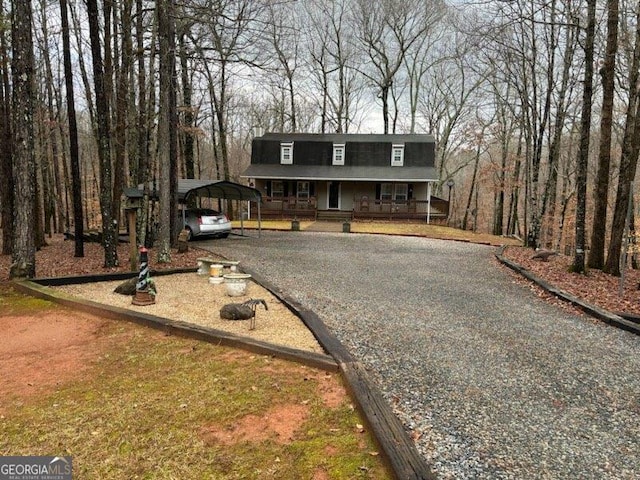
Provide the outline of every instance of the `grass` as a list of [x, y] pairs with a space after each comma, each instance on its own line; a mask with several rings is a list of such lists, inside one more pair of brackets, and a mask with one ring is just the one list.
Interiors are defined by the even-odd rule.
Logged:
[[[390, 477], [379, 456], [371, 454], [376, 449], [370, 436], [359, 431], [358, 425], [363, 423], [347, 397], [338, 405], [328, 405], [322, 398], [320, 386], [327, 374], [294, 363], [164, 334], [137, 326], [113, 321], [101, 330], [95, 357], [77, 378], [54, 387], [45, 393], [29, 397], [10, 396], [2, 401], [4, 409], [0, 418], [0, 455], [72, 455], [75, 479], [262, 479], [267, 478], [288, 479], [313, 478], [322, 470], [323, 478], [366, 478], [381, 479]], [[257, 432], [255, 438], [239, 435], [242, 424], [249, 426], [277, 412], [299, 411], [306, 412], [296, 423], [291, 437], [281, 441], [273, 431]], [[4, 291], [0, 295], [5, 305], [17, 303], [19, 311], [24, 298]], [[230, 435], [232, 441], [223, 441], [211, 432]], [[57, 307], [38, 304], [38, 310]]]
[[[492, 245], [500, 245], [504, 244], [521, 245], [521, 242], [515, 239], [463, 230], [445, 226], [422, 223], [408, 223], [373, 221], [352, 221], [351, 226], [351, 233], [358, 233], [421, 236], [431, 238], [464, 241], [474, 243], [484, 243]], [[291, 230], [291, 220], [267, 220], [261, 222], [261, 228], [268, 230]], [[244, 221], [244, 227], [248, 229], [258, 229], [258, 223], [254, 220]], [[300, 221], [300, 229], [304, 230], [315, 222], [309, 221]], [[240, 228], [240, 221], [233, 221], [233, 228]]]

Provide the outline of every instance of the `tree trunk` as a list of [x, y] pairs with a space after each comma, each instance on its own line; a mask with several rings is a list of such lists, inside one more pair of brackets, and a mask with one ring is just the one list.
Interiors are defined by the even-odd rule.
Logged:
[[34, 212], [36, 173], [36, 165], [34, 147], [34, 64], [32, 30], [32, 17], [31, 2], [15, 2], [12, 9], [11, 28], [12, 33], [13, 125], [13, 164], [14, 206], [12, 256], [12, 263], [9, 274], [10, 278], [33, 278], [36, 272], [35, 257], [35, 221]]
[[102, 243], [104, 250], [104, 268], [111, 268], [118, 265], [117, 248], [117, 217], [114, 218], [112, 199], [112, 170], [110, 154], [110, 122], [105, 84], [100, 37], [100, 33], [98, 20], [99, 16], [97, 4], [97, 0], [87, 0], [87, 6], [89, 21], [89, 29], [92, 55], [96, 110], [98, 152], [100, 167], [100, 204], [102, 219]]
[[192, 90], [189, 72], [188, 54], [185, 39], [185, 33], [180, 34], [180, 50], [181, 72], [182, 83], [184, 120], [184, 124], [182, 130], [184, 139], [183, 142], [183, 156], [185, 167], [185, 177], [191, 179], [195, 178], [194, 147], [194, 119], [192, 103]]
[[173, 18], [171, 11], [172, 0], [159, 0], [156, 5], [156, 10], [158, 26], [160, 69], [160, 84], [158, 131], [158, 150], [160, 203], [159, 214], [159, 243], [157, 257], [159, 263], [167, 263], [171, 261], [171, 226], [172, 222], [171, 215], [172, 208], [171, 181], [172, 170], [171, 159], [171, 129], [172, 115], [171, 110], [172, 94], [172, 79], [175, 68], [175, 58], [172, 46], [171, 35], [173, 31], [171, 25]]
[[115, 104], [116, 112], [115, 119], [116, 123], [115, 132], [115, 147], [114, 182], [112, 199], [114, 216], [120, 217], [121, 200], [126, 176], [125, 169], [125, 160], [128, 134], [127, 129], [127, 123], [128, 111], [127, 104], [129, 97], [129, 77], [132, 61], [131, 28], [131, 20], [132, 0], [126, 0], [121, 3], [122, 7], [121, 13], [122, 31], [121, 56], [122, 60], [119, 67], [116, 71], [116, 85]]
[[60, 0], [61, 17], [63, 44], [63, 50], [67, 109], [69, 129], [69, 140], [71, 172], [72, 194], [74, 222], [74, 238], [75, 244], [74, 257], [84, 257], [84, 242], [83, 238], [84, 228], [84, 223], [82, 207], [82, 191], [80, 165], [78, 139], [77, 124], [75, 110], [75, 104], [69, 33], [69, 26], [66, 0]]
[[[7, 45], [4, 30], [0, 34], [0, 151], [0, 204], [2, 208], [0, 220], [0, 226], [2, 230], [2, 255], [10, 255], [12, 250], [14, 202], [12, 183], [12, 162], [11, 103], [11, 90], [9, 84], [9, 73]], [[4, 3], [0, 0], [0, 18], [5, 21]]]
[[637, 136], [640, 129], [640, 107], [638, 87], [638, 71], [640, 67], [640, 8], [638, 8], [636, 16], [636, 32], [632, 63], [629, 73], [629, 102], [626, 117], [618, 179], [618, 185], [611, 229], [611, 233], [607, 256], [603, 272], [615, 275], [620, 275], [620, 258], [626, 218], [626, 213], [630, 191], [630, 182], [634, 181], [638, 153], [637, 144], [639, 140]]
[[588, 261], [589, 268], [602, 269], [604, 265], [604, 259], [609, 185], [611, 150], [612, 122], [615, 91], [614, 81], [615, 60], [617, 49], [618, 21], [619, 0], [607, 0], [608, 15], [607, 26], [607, 37], [606, 52], [603, 66], [600, 70], [603, 88], [603, 94], [600, 130], [599, 161], [594, 196], [595, 203]]
[[585, 65], [581, 120], [580, 145], [578, 153], [576, 179], [576, 204], [575, 249], [572, 269], [573, 273], [585, 273], [586, 245], [585, 239], [586, 209], [586, 196], [588, 161], [591, 124], [592, 91], [593, 79], [593, 66], [595, 35], [596, 0], [587, 0], [587, 20], [585, 44], [584, 48], [585, 56]]

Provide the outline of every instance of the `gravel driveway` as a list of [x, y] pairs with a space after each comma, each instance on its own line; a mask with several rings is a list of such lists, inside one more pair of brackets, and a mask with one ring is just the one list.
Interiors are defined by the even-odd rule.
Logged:
[[640, 337], [584, 317], [576, 316], [537, 298], [534, 293], [514, 282], [505, 269], [496, 264], [492, 247], [419, 238], [332, 233], [263, 232], [262, 238], [235, 237], [197, 244], [244, 264], [264, 276], [298, 302], [316, 312], [356, 358], [368, 368], [383, 393], [412, 434], [419, 450], [441, 478], [490, 479], [640, 479]]

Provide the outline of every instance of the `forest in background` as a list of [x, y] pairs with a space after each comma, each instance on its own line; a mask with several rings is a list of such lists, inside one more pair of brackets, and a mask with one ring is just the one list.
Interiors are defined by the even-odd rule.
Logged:
[[[529, 246], [551, 248], [572, 255], [576, 273], [593, 267], [616, 275], [634, 223], [633, 188], [640, 145], [639, 71], [640, 67], [640, 2], [629, 0], [516, 0], [512, 1], [336, 0], [82, 0], [1, 0], [0, 5], [0, 150], [0, 204], [2, 211], [3, 254], [12, 254], [11, 278], [35, 275], [35, 251], [50, 233], [74, 232], [77, 256], [82, 256], [82, 234], [86, 229], [101, 228], [106, 267], [117, 265], [116, 238], [122, 221], [122, 188], [155, 182], [162, 194], [157, 206], [159, 261], [170, 261], [170, 246], [177, 237], [175, 190], [178, 178], [204, 178], [237, 181], [249, 162], [251, 139], [260, 132], [367, 133], [431, 133], [437, 140], [438, 196], [452, 199], [451, 225], [502, 235], [517, 235]], [[137, 236], [144, 244], [149, 214], [145, 200]]]

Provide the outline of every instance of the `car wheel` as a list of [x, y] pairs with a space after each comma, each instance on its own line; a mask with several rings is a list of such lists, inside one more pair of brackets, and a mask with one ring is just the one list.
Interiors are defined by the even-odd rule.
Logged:
[[228, 231], [227, 233], [224, 233], [220, 235], [220, 238], [227, 238], [229, 235]]

